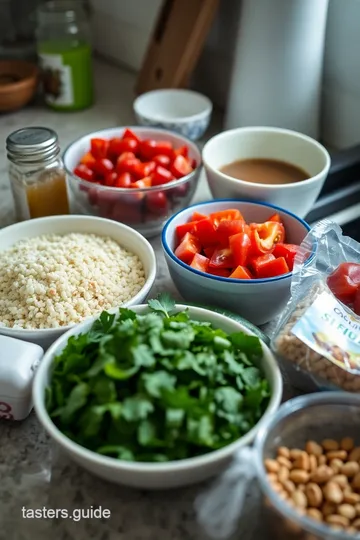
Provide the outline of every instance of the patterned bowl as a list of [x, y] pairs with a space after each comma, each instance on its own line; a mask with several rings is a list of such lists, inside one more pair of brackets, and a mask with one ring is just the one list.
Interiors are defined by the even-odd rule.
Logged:
[[210, 122], [212, 110], [212, 103], [207, 97], [201, 94], [190, 90], [174, 89], [163, 89], [149, 92], [141, 95], [134, 101], [133, 108], [137, 122], [141, 125], [161, 128], [176, 132], [192, 140], [196, 140], [202, 137], [206, 130]]

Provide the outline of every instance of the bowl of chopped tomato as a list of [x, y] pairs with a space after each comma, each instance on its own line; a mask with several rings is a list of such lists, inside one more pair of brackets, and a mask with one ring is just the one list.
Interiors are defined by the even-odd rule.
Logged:
[[228, 199], [200, 203], [182, 210], [168, 220], [162, 232], [162, 246], [171, 276], [178, 290], [185, 300], [206, 303], [233, 310], [256, 325], [264, 324], [275, 318], [284, 308], [289, 298], [292, 273], [299, 247], [310, 229], [309, 225], [302, 219], [288, 211], [267, 203]]
[[200, 152], [195, 144], [183, 136], [156, 128], [130, 127], [119, 127], [104, 130], [89, 134], [72, 143], [65, 152], [64, 161], [67, 172], [71, 204], [73, 213], [99, 216], [124, 223], [134, 228], [144, 235], [150, 237], [158, 234], [169, 217], [188, 205], [196, 189], [202, 164]]

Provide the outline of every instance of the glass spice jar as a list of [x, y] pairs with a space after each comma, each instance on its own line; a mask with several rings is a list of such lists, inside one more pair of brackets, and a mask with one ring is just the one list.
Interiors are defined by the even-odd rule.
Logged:
[[93, 83], [91, 33], [89, 15], [82, 1], [78, 0], [53, 0], [43, 4], [38, 8], [37, 17], [37, 50], [43, 74], [43, 84], [45, 100], [48, 106], [56, 110], [63, 111], [78, 110], [86, 108], [93, 104]]
[[18, 130], [9, 135], [6, 141], [7, 156], [9, 161], [9, 176], [15, 204], [16, 217], [19, 221], [46, 216], [68, 214], [69, 206], [66, 182], [66, 175], [61, 157], [57, 134], [49, 128], [37, 127], [31, 127]]

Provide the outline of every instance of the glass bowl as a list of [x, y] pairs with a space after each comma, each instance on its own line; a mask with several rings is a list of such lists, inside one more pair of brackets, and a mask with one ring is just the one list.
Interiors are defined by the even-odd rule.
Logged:
[[356, 446], [360, 446], [360, 396], [344, 392], [327, 392], [318, 394], [312, 394], [295, 398], [283, 404], [277, 412], [261, 427], [255, 440], [256, 464], [259, 482], [264, 497], [265, 511], [271, 530], [270, 538], [276, 540], [348, 540], [360, 537], [357, 535], [349, 534], [344, 531], [336, 530], [308, 518], [299, 513], [277, 495], [268, 480], [263, 461], [268, 458], [275, 458], [278, 447], [283, 446], [303, 449], [307, 440], [314, 440], [320, 442], [326, 438], [338, 440], [348, 436], [354, 439]]
[[89, 150], [91, 138], [104, 138], [121, 137], [126, 128], [119, 127], [107, 129], [89, 134], [71, 144], [64, 153], [64, 161], [67, 174], [71, 209], [73, 213], [97, 216], [118, 221], [130, 226], [147, 237], [152, 237], [160, 233], [164, 224], [171, 215], [188, 206], [195, 192], [200, 175], [202, 165], [200, 152], [196, 145], [188, 139], [180, 135], [156, 128], [130, 127], [132, 131], [142, 139], [166, 140], [171, 142], [176, 149], [185, 145], [189, 148], [189, 157], [196, 160], [197, 166], [190, 174], [180, 179], [163, 185], [146, 188], [117, 188], [104, 186], [83, 180], [72, 173], [82, 156]]

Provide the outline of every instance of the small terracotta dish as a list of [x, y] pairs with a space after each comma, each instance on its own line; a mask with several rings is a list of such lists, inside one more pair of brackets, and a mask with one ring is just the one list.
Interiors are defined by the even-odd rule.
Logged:
[[0, 112], [10, 112], [22, 108], [30, 102], [34, 96], [38, 85], [39, 72], [36, 65], [26, 61], [20, 60], [2, 60], [0, 63]]

